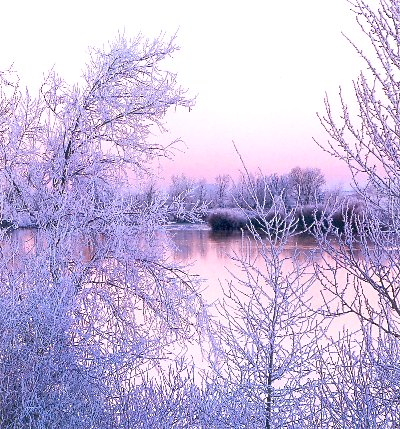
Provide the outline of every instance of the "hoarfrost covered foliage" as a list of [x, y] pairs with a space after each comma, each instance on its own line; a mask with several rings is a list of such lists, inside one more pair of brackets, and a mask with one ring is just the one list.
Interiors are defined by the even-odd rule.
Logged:
[[0, 419], [2, 428], [81, 428], [150, 427], [135, 417], [142, 406], [140, 394], [133, 394], [149, 374], [163, 374], [183, 349], [186, 340], [200, 335], [206, 313], [195, 283], [183, 270], [166, 261], [164, 243], [157, 238], [157, 230], [169, 215], [158, 201], [142, 201], [124, 196], [120, 191], [128, 186], [133, 174], [144, 174], [153, 157], [168, 155], [169, 149], [149, 140], [152, 125], [163, 130], [163, 117], [170, 106], [189, 106], [193, 104], [176, 82], [176, 76], [162, 69], [161, 62], [176, 50], [173, 39], [149, 41], [141, 37], [131, 40], [120, 37], [106, 49], [92, 49], [82, 85], [70, 86], [53, 71], [46, 78], [37, 97], [21, 92], [16, 75], [12, 70], [1, 74], [0, 113], [0, 184], [2, 191], [1, 217], [18, 230], [10, 234], [3, 231], [0, 263], [1, 291], [0, 295], [1, 327], [0, 356]]
[[[399, 37], [400, 15], [399, 3], [394, 0], [383, 0], [376, 2], [356, 0], [351, 5], [367, 46], [359, 47], [350, 41], [358, 55], [364, 60], [365, 69], [353, 83], [353, 98], [341, 90], [339, 94], [339, 113], [333, 106], [332, 99], [325, 98], [326, 112], [319, 117], [330, 139], [324, 148], [347, 165], [353, 177], [354, 188], [364, 207], [362, 218], [355, 216], [347, 207], [347, 227], [333, 239], [321, 230], [317, 235], [325, 260], [316, 266], [316, 274], [323, 287], [322, 293], [325, 304], [324, 312], [326, 316], [347, 317], [353, 330], [358, 326], [359, 332], [353, 335], [345, 334], [332, 350], [330, 359], [323, 362], [321, 372], [329, 376], [328, 380], [320, 386], [321, 401], [329, 412], [327, 417], [330, 427], [355, 427], [393, 428], [398, 426], [400, 412], [398, 376], [400, 371], [398, 345], [400, 336], [399, 265], [400, 233], [399, 212], [400, 166], [399, 147], [400, 41]], [[346, 277], [340, 276], [341, 271], [346, 273]]]
[[[160, 70], [160, 62], [175, 51], [173, 40], [166, 43], [161, 40], [150, 42], [140, 38], [130, 41], [119, 37], [106, 51], [93, 49], [83, 77], [83, 86], [69, 86], [53, 71], [46, 78], [37, 98], [20, 94], [17, 80], [11, 81], [10, 76], [2, 74], [2, 122], [1, 145], [3, 185], [9, 198], [14, 201], [14, 205], [5, 205], [6, 209], [23, 211], [29, 221], [38, 226], [46, 225], [53, 220], [70, 224], [70, 218], [65, 214], [86, 218], [83, 211], [93, 204], [82, 204], [87, 201], [95, 202], [93, 209], [113, 192], [124, 183], [130, 170], [142, 171], [152, 158], [168, 154], [168, 149], [148, 140], [152, 125], [164, 130], [162, 120], [169, 106], [192, 106], [192, 101], [185, 98], [184, 91], [176, 85], [176, 75]], [[17, 213], [4, 211], [3, 216], [19, 221]]]

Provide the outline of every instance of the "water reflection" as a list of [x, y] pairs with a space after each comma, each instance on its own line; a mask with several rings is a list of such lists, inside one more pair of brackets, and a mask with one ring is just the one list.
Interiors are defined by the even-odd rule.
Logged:
[[[174, 248], [171, 253], [174, 260], [189, 266], [189, 272], [203, 279], [203, 296], [210, 304], [222, 299], [228, 282], [233, 281], [235, 276], [240, 279], [246, 278], [247, 273], [240, 261], [245, 260], [252, 263], [254, 267], [262, 272], [267, 272], [268, 259], [264, 259], [259, 253], [259, 243], [250, 236], [239, 233], [214, 233], [206, 228], [196, 229], [192, 228], [179, 229], [171, 231]], [[301, 235], [291, 237], [282, 250], [279, 256], [285, 259], [283, 266], [285, 276], [294, 269], [292, 257], [296, 254], [297, 261], [306, 263], [307, 267], [303, 280], [314, 277], [314, 266], [305, 262], [311, 257], [321, 265], [326, 284], [337, 285], [338, 289], [347, 289], [348, 298], [350, 302], [354, 298], [352, 290], [349, 286], [348, 272], [343, 268], [335, 268], [335, 263], [327, 254], [322, 257], [318, 250], [318, 245], [312, 236]], [[333, 299], [333, 294], [326, 291], [324, 286], [316, 278], [310, 290], [312, 305], [315, 309], [323, 307], [326, 299]], [[333, 331], [339, 332], [344, 326], [357, 327], [355, 315], [346, 315], [335, 322], [332, 326]], [[362, 259], [361, 251], [354, 251], [354, 257]], [[372, 303], [375, 297], [370, 294], [369, 298]], [[236, 256], [236, 261], [231, 258]]]
[[[189, 227], [170, 231], [174, 246], [170, 253], [174, 260], [185, 265], [189, 265], [189, 272], [200, 277], [203, 281], [205, 291], [204, 296], [207, 300], [215, 301], [222, 296], [222, 289], [220, 285], [232, 280], [232, 272], [239, 275], [242, 268], [239, 263], [235, 263], [231, 258], [236, 256], [239, 260], [243, 257], [248, 261], [253, 261], [260, 269], [265, 262], [259, 254], [259, 244], [248, 234], [243, 234], [239, 232], [225, 233], [215, 233], [203, 227], [199, 229]], [[307, 258], [312, 251], [316, 250], [317, 245], [312, 236], [297, 236], [291, 238], [284, 248], [281, 256], [290, 259], [295, 253], [300, 254], [300, 259]]]
[[[0, 244], [1, 251], [8, 257], [12, 255], [21, 257], [24, 255], [36, 255], [41, 251], [48, 249], [48, 243], [52, 233], [52, 230], [43, 230], [32, 228], [19, 228], [3, 234]], [[64, 237], [64, 240], [62, 241], [64, 254], [71, 257], [75, 260], [79, 260], [82, 262], [87, 262], [91, 261], [99, 245], [104, 239], [103, 234], [93, 234], [90, 236], [80, 236], [75, 234], [71, 240]]]
[[[175, 248], [172, 251], [172, 255], [175, 260], [185, 263], [195, 262], [195, 264], [204, 260], [210, 263], [217, 263], [220, 268], [235, 254], [240, 254], [244, 246], [252, 248], [253, 256], [258, 252], [255, 240], [249, 234], [238, 232], [233, 232], [229, 233], [223, 232], [216, 232], [206, 229], [191, 229], [179, 229], [170, 231]], [[308, 252], [316, 249], [317, 245], [313, 237], [302, 235], [291, 237], [285, 247], [282, 256], [290, 256], [299, 251]]]

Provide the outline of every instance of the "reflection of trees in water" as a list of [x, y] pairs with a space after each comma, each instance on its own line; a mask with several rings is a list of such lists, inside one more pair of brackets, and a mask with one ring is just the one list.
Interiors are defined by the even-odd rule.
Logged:
[[[175, 247], [173, 254], [174, 259], [186, 262], [190, 262], [200, 259], [212, 259], [216, 257], [227, 262], [233, 254], [250, 253], [252, 257], [256, 257], [259, 249], [256, 241], [248, 232], [228, 231], [220, 231], [216, 232], [209, 230], [182, 229], [171, 232], [171, 237]], [[295, 252], [307, 252], [315, 250], [317, 245], [313, 237], [304, 235], [293, 237], [288, 243], [283, 253], [284, 257], [289, 257], [293, 256]]]
[[190, 262], [199, 258], [207, 258], [209, 250], [209, 240], [208, 236], [209, 232], [208, 230], [202, 230], [182, 229], [170, 232], [171, 238], [174, 245], [172, 255], [175, 260], [186, 262]]

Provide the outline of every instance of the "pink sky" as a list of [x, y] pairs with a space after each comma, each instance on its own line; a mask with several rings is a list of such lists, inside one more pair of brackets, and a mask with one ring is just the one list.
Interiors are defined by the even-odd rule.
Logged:
[[78, 81], [89, 45], [101, 46], [122, 30], [128, 36], [134, 36], [139, 32], [152, 38], [162, 31], [173, 35], [178, 29], [178, 44], [182, 47], [168, 66], [178, 72], [179, 80], [197, 100], [196, 107], [190, 112], [182, 110], [168, 115], [166, 119], [170, 134], [160, 137], [164, 142], [179, 137], [186, 142], [185, 152], [177, 154], [174, 162], [164, 162], [162, 176], [181, 173], [211, 181], [220, 173], [237, 174], [240, 164], [232, 145], [234, 140], [250, 170], [260, 169], [267, 173], [285, 173], [296, 165], [321, 168], [330, 183], [349, 182], [346, 168], [325, 154], [313, 141], [313, 136], [323, 143], [326, 138], [316, 116], [316, 111], [323, 112], [323, 98], [326, 91], [334, 97], [340, 84], [349, 89], [361, 66], [352, 49], [341, 35], [341, 31], [357, 38], [359, 33], [346, 0], [274, 0], [252, 1], [204, 0], [200, 2], [155, 0], [149, 1], [116, 0], [112, 2], [71, 0], [66, 2], [20, 0], [2, 5], [1, 48], [1, 69], [13, 62], [25, 85], [36, 89], [43, 74], [52, 66], [70, 82]]

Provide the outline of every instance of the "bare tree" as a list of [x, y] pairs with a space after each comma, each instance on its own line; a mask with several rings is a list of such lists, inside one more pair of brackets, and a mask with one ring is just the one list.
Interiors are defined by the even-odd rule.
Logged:
[[[233, 182], [232, 191], [232, 195], [234, 202], [238, 207], [245, 208], [254, 207], [254, 201], [249, 193], [249, 189], [247, 177], [248, 176], [241, 172], [237, 180]], [[249, 176], [251, 180], [254, 177], [250, 175]]]
[[222, 175], [218, 175], [215, 179], [215, 188], [214, 205], [221, 208], [226, 206], [228, 202], [228, 194], [230, 186], [231, 180], [230, 176], [226, 174]]
[[[337, 384], [324, 396], [326, 405], [333, 414], [339, 405], [342, 410], [335, 417], [337, 425], [344, 427], [395, 427], [400, 405], [393, 392], [398, 392], [398, 384], [393, 374], [398, 374], [398, 343], [400, 338], [399, 263], [400, 236], [399, 197], [400, 181], [399, 130], [400, 58], [399, 43], [400, 11], [399, 2], [392, 0], [383, 0], [373, 3], [360, 0], [351, 3], [359, 27], [368, 45], [366, 49], [357, 46], [349, 40], [357, 53], [365, 62], [366, 68], [353, 83], [354, 95], [348, 103], [342, 89], [339, 94], [339, 113], [335, 114], [330, 99], [325, 99], [326, 112], [320, 119], [330, 139], [324, 148], [347, 165], [352, 175], [354, 188], [365, 209], [362, 215], [355, 214], [345, 205], [341, 208], [346, 217], [344, 233], [333, 236], [320, 230], [317, 236], [326, 261], [315, 268], [323, 287], [326, 316], [352, 315], [361, 331], [346, 342], [339, 344], [337, 352], [340, 362], [331, 362], [330, 369]], [[383, 371], [389, 375], [385, 381], [382, 377]], [[387, 392], [387, 402], [382, 396], [383, 391]], [[333, 370], [335, 364], [338, 372]]]
[[302, 206], [320, 202], [322, 195], [322, 187], [325, 183], [325, 179], [320, 169], [316, 168], [306, 168], [294, 167], [289, 173], [288, 177], [291, 189], [291, 195], [293, 200], [298, 199], [300, 205]]
[[171, 198], [175, 199], [179, 198], [189, 200], [194, 195], [192, 195], [194, 187], [194, 180], [190, 178], [183, 174], [179, 175], [173, 175], [171, 178], [171, 183], [169, 187], [168, 192]]
[[201, 177], [201, 179], [196, 180], [194, 186], [194, 193], [196, 200], [201, 205], [202, 205], [209, 202], [210, 200], [210, 190], [208, 185], [205, 179]]
[[399, 386], [398, 378], [400, 369], [397, 364], [399, 357], [399, 343], [392, 337], [384, 334], [379, 338], [371, 332], [370, 328], [364, 326], [362, 332], [353, 333], [345, 332], [340, 335], [337, 341], [332, 342], [324, 353], [324, 359], [319, 360], [318, 367], [319, 377], [321, 381], [316, 384], [314, 392], [316, 403], [320, 404], [320, 412], [319, 421], [327, 428], [345, 427], [350, 428], [364, 427], [375, 428], [397, 428], [400, 405], [398, 396]]
[[286, 207], [289, 205], [289, 196], [290, 184], [289, 180], [288, 175], [284, 174], [285, 175], [279, 175], [275, 173], [269, 175], [267, 181], [270, 191], [275, 200], [278, 196], [282, 200]]
[[311, 309], [309, 301], [315, 278], [312, 272], [311, 260], [299, 250], [287, 251], [287, 246], [294, 239], [295, 223], [293, 212], [274, 207], [268, 212], [261, 201], [257, 206], [258, 226], [251, 226], [251, 237], [243, 240], [242, 253], [232, 257], [238, 269], [232, 269], [232, 279], [224, 292], [224, 298], [219, 308], [221, 319], [218, 330], [222, 351], [216, 356], [217, 383], [222, 381], [221, 393], [225, 389], [232, 394], [229, 400], [234, 408], [235, 394], [243, 404], [242, 415], [227, 411], [231, 418], [229, 427], [248, 427], [243, 421], [252, 427], [262, 428], [305, 428], [312, 419], [313, 410], [309, 393], [312, 389], [315, 363], [318, 358], [317, 344], [323, 334], [323, 322]]
[[[328, 99], [326, 99], [326, 115], [321, 117], [321, 121], [331, 139], [327, 150], [347, 164], [354, 178], [353, 184], [359, 198], [365, 205], [365, 215], [358, 220], [359, 227], [356, 235], [349, 227], [344, 238], [337, 237], [340, 246], [333, 246], [326, 236], [320, 235], [320, 242], [333, 258], [336, 264], [349, 271], [355, 281], [357, 299], [351, 298], [346, 302], [342, 299], [342, 310], [354, 312], [364, 320], [377, 325], [396, 336], [399, 335], [397, 320], [400, 316], [400, 305], [397, 292], [399, 235], [399, 195], [400, 177], [399, 173], [400, 159], [398, 152], [399, 140], [397, 129], [399, 120], [397, 95], [400, 91], [398, 76], [400, 65], [400, 53], [398, 49], [397, 29], [400, 24], [400, 10], [396, 1], [379, 1], [380, 9], [376, 10], [363, 1], [356, 1], [354, 5], [357, 21], [373, 48], [373, 59], [367, 58], [360, 49], [354, 46], [368, 66], [367, 75], [362, 73], [354, 84], [355, 98], [359, 112], [356, 117], [352, 117], [341, 92], [340, 97], [342, 109], [341, 120], [334, 116]], [[363, 257], [358, 259], [355, 254], [357, 248]], [[330, 283], [337, 286], [337, 280]], [[372, 296], [377, 296], [374, 303]]]
[[2, 233], [2, 250], [0, 256], [0, 328], [0, 421], [3, 428], [78, 428], [143, 427], [144, 422], [132, 421], [134, 399], [128, 386], [137, 385], [150, 373], [161, 374], [184, 346], [185, 339], [195, 335], [205, 314], [203, 305], [195, 284], [183, 271], [166, 260], [164, 243], [158, 239], [156, 231], [165, 221], [165, 214], [158, 200], [142, 201], [127, 198], [120, 192], [129, 186], [132, 171], [145, 174], [147, 162], [156, 156], [164, 156], [169, 149], [147, 141], [152, 125], [163, 129], [163, 117], [170, 106], [191, 106], [192, 102], [176, 84], [176, 76], [161, 69], [161, 61], [177, 50], [173, 41], [136, 39], [130, 40], [120, 37], [106, 49], [92, 49], [82, 86], [69, 86], [53, 71], [46, 79], [37, 98], [21, 94], [17, 80], [9, 73], [0, 74], [0, 186], [13, 197], [2, 200], [2, 216], [17, 226], [32, 226], [30, 231], [19, 229], [11, 235]]
[[209, 203], [205, 199], [205, 184], [201, 182], [198, 183], [193, 179], [183, 174], [179, 175], [173, 175], [171, 178], [171, 183], [168, 190], [168, 204], [173, 220], [180, 221], [201, 221], [204, 217]]

